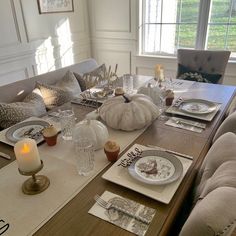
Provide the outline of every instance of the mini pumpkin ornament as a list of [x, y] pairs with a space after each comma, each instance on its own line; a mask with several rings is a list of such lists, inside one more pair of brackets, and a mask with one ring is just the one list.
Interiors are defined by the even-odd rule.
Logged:
[[125, 130], [126, 131], [130, 131], [142, 128], [149, 124], [159, 116], [159, 112], [155, 104], [151, 100], [148, 96], [141, 94], [137, 94], [130, 96], [126, 95], [114, 97], [110, 99], [105, 101], [99, 109], [99, 113], [101, 118], [105, 121], [107, 125], [115, 129]]
[[160, 95], [161, 91], [159, 87], [157, 86], [153, 87], [150, 82], [147, 86], [143, 86], [138, 89], [138, 93], [141, 94], [147, 95], [147, 96], [151, 98], [154, 103], [154, 104], [158, 105], [160, 102]]
[[109, 136], [107, 128], [102, 122], [95, 120], [86, 119], [76, 124], [73, 134], [73, 139], [77, 139], [78, 137], [91, 139], [94, 145], [94, 149], [97, 150], [103, 148], [104, 145], [108, 139]]

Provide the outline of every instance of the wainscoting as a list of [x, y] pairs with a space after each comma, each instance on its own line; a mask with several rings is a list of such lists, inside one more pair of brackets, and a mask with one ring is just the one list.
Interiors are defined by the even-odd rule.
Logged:
[[88, 15], [87, 0], [78, 0], [74, 1], [74, 12], [43, 14], [39, 14], [37, 1], [27, 0], [2, 0], [0, 4], [0, 30], [1, 34], [0, 41], [0, 85], [31, 77], [37, 74], [43, 73], [72, 64], [76, 63], [91, 56], [89, 28]]
[[[139, 49], [138, 36], [139, 20], [139, 0], [74, 0], [74, 12], [43, 14], [39, 14], [37, 1], [27, 0], [1, 0], [0, 5], [0, 85], [9, 83], [60, 68], [80, 61], [89, 57], [95, 58], [99, 64], [105, 63], [113, 68], [118, 64], [118, 76], [127, 73], [135, 73], [143, 75], [154, 75], [154, 67], [156, 63], [163, 64], [165, 70], [165, 76], [174, 78], [176, 75], [177, 63], [176, 58], [167, 57], [151, 57], [138, 55]], [[225, 75], [224, 84], [231, 85], [236, 85], [236, 63], [229, 62]]]

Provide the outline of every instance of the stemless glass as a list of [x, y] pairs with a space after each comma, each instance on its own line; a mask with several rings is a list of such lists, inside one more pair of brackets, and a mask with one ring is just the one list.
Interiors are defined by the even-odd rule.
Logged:
[[132, 94], [133, 92], [133, 76], [130, 74], [124, 74], [123, 77], [123, 88], [125, 92], [125, 93]]
[[158, 108], [159, 106], [159, 111], [161, 115], [157, 118], [161, 120], [166, 120], [169, 118], [163, 113], [165, 113], [166, 107], [166, 95], [167, 97], [166, 87], [162, 86], [161, 88], [160, 86], [160, 92], [159, 99], [160, 97], [160, 102]]
[[86, 176], [87, 176], [93, 171], [94, 167], [94, 150], [93, 141], [89, 139], [85, 138], [74, 138], [75, 153], [75, 157], [77, 170], [79, 175]]
[[75, 125], [75, 116], [73, 111], [71, 110], [61, 110], [59, 111], [60, 117], [60, 122], [61, 126], [62, 138], [65, 140], [72, 140], [72, 137], [73, 129]]

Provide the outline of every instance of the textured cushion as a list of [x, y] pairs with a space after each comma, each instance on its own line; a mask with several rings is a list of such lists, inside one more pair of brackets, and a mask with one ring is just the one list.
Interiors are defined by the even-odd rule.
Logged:
[[102, 65], [98, 67], [90, 72], [83, 74], [83, 78], [86, 84], [86, 88], [90, 88], [96, 86], [94, 85], [98, 85], [101, 81], [105, 79], [106, 72], [106, 68], [105, 64], [102, 64]]
[[178, 64], [178, 68], [179, 74], [178, 79], [188, 80], [193, 81], [209, 83], [212, 83], [217, 84], [221, 78], [223, 76], [219, 74], [210, 74], [197, 71], [192, 70], [185, 66], [180, 64]]
[[219, 187], [211, 192], [195, 206], [187, 220], [184, 225], [180, 233], [180, 236], [201, 236], [230, 235], [235, 226], [236, 220], [236, 188], [228, 187]]
[[195, 191], [194, 202], [197, 202], [205, 187], [208, 180], [209, 179], [213, 176], [216, 171], [222, 164], [227, 162], [228, 161], [236, 161], [236, 135], [232, 133], [228, 132], [229, 133], [224, 134], [216, 140], [216, 141], [211, 147], [207, 154], [199, 171], [197, 177]]
[[53, 85], [49, 85], [38, 81], [36, 83], [36, 87], [39, 88], [42, 94], [44, 102], [47, 108], [47, 109], [51, 109], [57, 106], [59, 106], [71, 100], [76, 97], [81, 93], [81, 89], [73, 73], [69, 71], [68, 71], [63, 78]]
[[232, 113], [236, 111], [236, 97], [235, 95], [226, 113], [226, 116], [228, 116], [232, 114]]
[[74, 72], [74, 76], [75, 76], [80, 86], [81, 90], [81, 91], [85, 91], [87, 89], [86, 86], [85, 80], [84, 80], [82, 75], [79, 74]]
[[73, 73], [74, 72], [68, 71], [67, 72], [64, 77], [55, 84], [58, 87], [71, 92], [75, 98], [76, 97], [79, 96], [80, 92], [81, 94], [81, 89], [79, 84], [76, 78]]
[[215, 135], [213, 139], [213, 142], [215, 142], [219, 137], [225, 133], [230, 132], [235, 133], [236, 135], [236, 112], [234, 112], [225, 119], [217, 130]]
[[26, 119], [30, 117], [35, 116], [37, 117], [42, 115], [46, 113], [46, 110], [44, 102], [42, 98], [38, 89], [34, 89], [22, 102], [8, 103], [0, 103], [0, 115], [1, 113], [0, 122], [0, 127], [4, 129], [9, 127]]
[[236, 190], [236, 172], [235, 174], [236, 168], [236, 157], [235, 160], [227, 161], [226, 161], [218, 167], [214, 173], [206, 182], [199, 198], [201, 199], [203, 198], [212, 191], [219, 187], [234, 187]]

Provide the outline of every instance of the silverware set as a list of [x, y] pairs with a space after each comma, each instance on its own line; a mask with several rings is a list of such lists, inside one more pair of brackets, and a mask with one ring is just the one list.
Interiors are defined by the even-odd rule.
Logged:
[[190, 120], [176, 119], [172, 118], [172, 122], [173, 120], [176, 124], [181, 125], [187, 125], [197, 127], [203, 129], [207, 128], [206, 127], [206, 125], [202, 123], [191, 121]]
[[96, 194], [94, 197], [94, 199], [97, 203], [99, 205], [105, 209], [109, 210], [110, 209], [112, 208], [121, 212], [133, 218], [146, 224], [150, 224], [151, 221], [142, 217], [141, 217], [137, 215], [135, 215], [131, 212], [130, 211], [116, 205], [108, 202], [103, 199], [98, 195]]
[[36, 132], [34, 132], [35, 130], [33, 127], [31, 128], [30, 129], [25, 131], [20, 137], [28, 137], [33, 139], [37, 139], [36, 140], [41, 137], [42, 133], [42, 131], [44, 128], [41, 129]]

